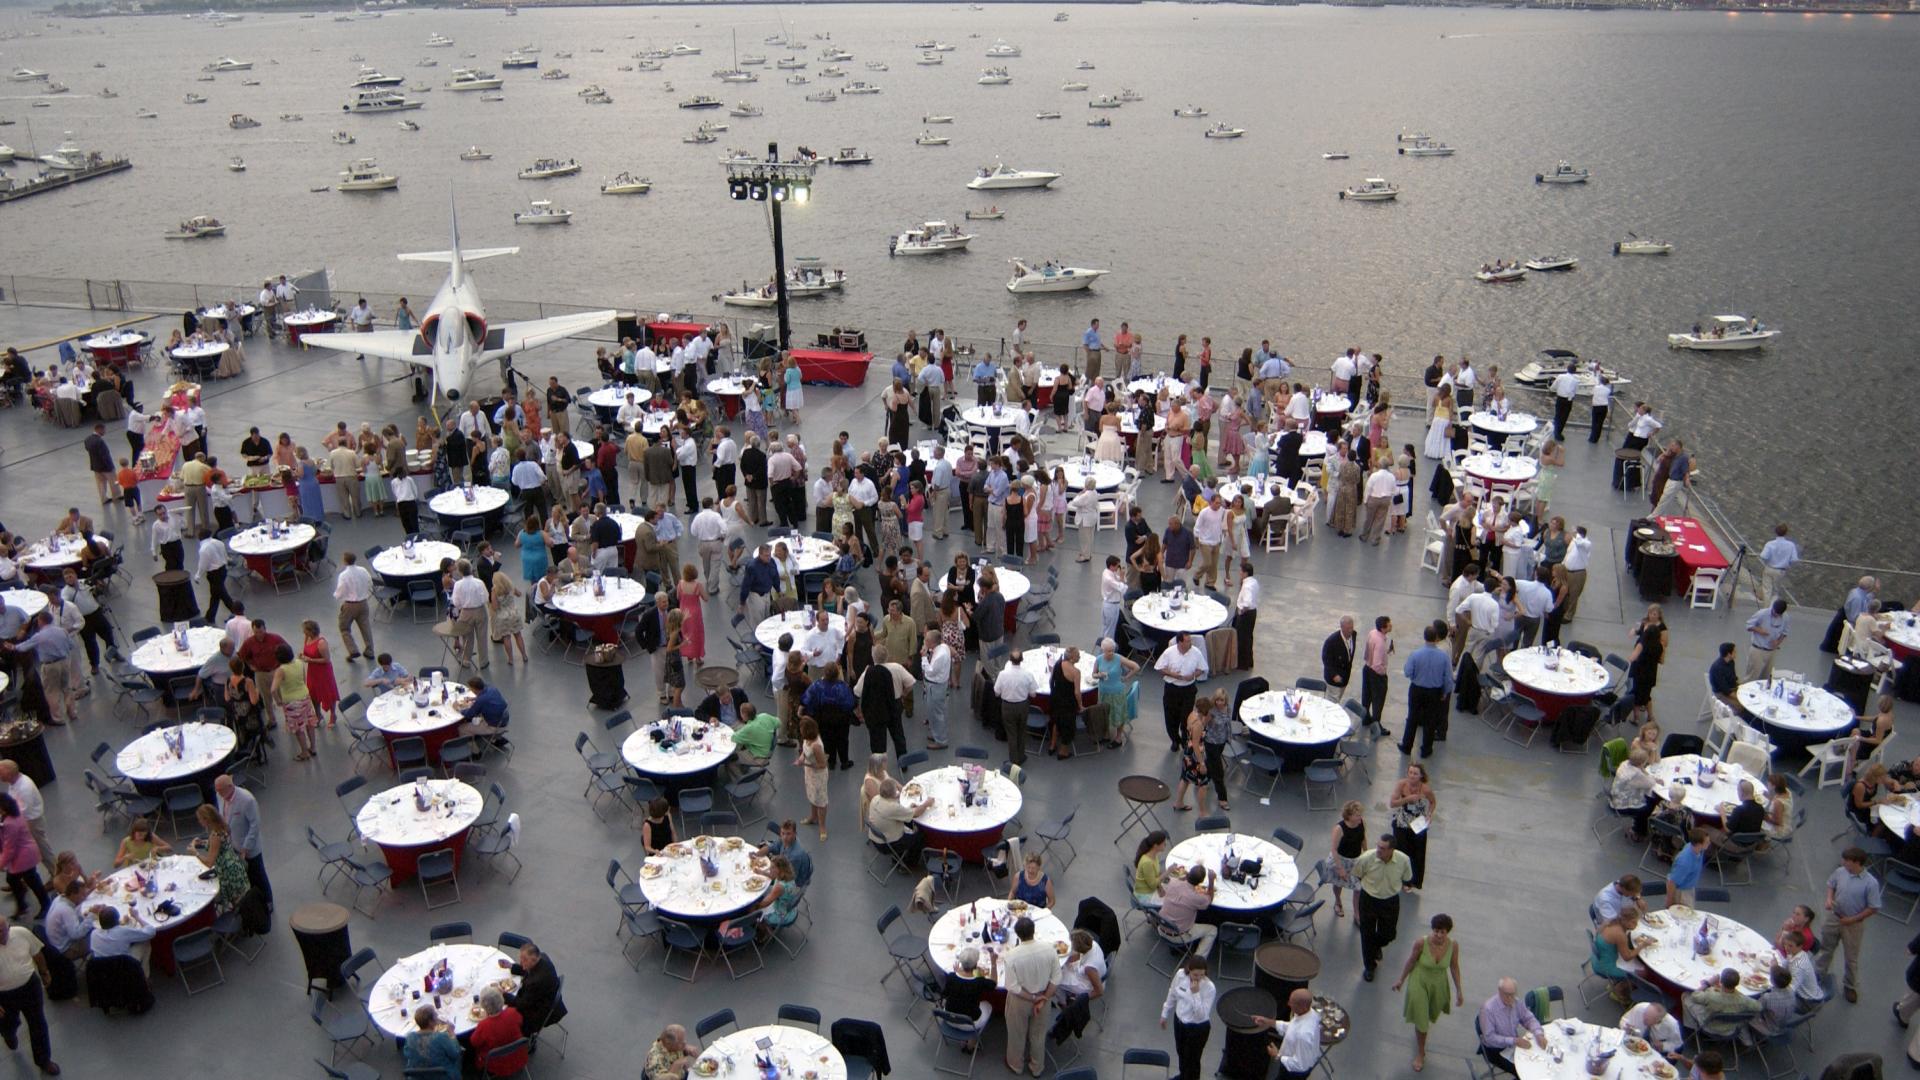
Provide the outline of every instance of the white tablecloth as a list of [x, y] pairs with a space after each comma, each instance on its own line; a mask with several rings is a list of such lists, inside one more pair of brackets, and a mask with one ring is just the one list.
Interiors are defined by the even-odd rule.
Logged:
[[668, 721], [658, 721], [641, 727], [627, 737], [622, 746], [622, 757], [639, 773], [658, 776], [683, 776], [714, 769], [731, 758], [735, 750], [732, 728], [723, 723], [709, 723], [691, 718], [679, 718], [684, 736], [669, 748], [665, 748], [653, 738], [653, 731], [664, 731]]
[[746, 393], [745, 383], [740, 378], [722, 377], [709, 380], [706, 384], [706, 392], [712, 395], [721, 397], [740, 396]]
[[643, 583], [634, 579], [602, 577], [602, 593], [595, 596], [591, 583], [583, 581], [573, 582], [563, 586], [554, 592], [552, 603], [554, 609], [565, 615], [576, 617], [588, 617], [619, 614], [636, 607], [646, 600], [648, 594]]
[[[1638, 945], [1640, 960], [1655, 973], [1681, 987], [1692, 990], [1729, 967], [1742, 975], [1742, 991], [1754, 997], [1769, 987], [1768, 976], [1772, 964], [1781, 959], [1771, 942], [1746, 926], [1716, 913], [1706, 913], [1687, 908], [1667, 907], [1642, 918], [1632, 935], [1637, 943], [1644, 935], [1655, 940], [1653, 946]], [[1713, 918], [1717, 937], [1707, 957], [1695, 956], [1694, 937], [1704, 918]], [[1660, 925], [1650, 925], [1649, 918]]]
[[[1138, 429], [1135, 409], [1127, 408], [1122, 411], [1121, 431], [1123, 435], [1138, 435]], [[1166, 426], [1166, 416], [1155, 414], [1153, 428], [1155, 433], [1164, 433]]]
[[98, 335], [85, 339], [82, 343], [84, 347], [90, 350], [103, 349], [119, 349], [143, 344], [150, 339], [144, 334], [127, 331], [121, 331], [113, 333]]
[[1910, 611], [1903, 611], [1882, 617], [1887, 642], [1905, 649], [1920, 652], [1920, 614]]
[[415, 542], [410, 554], [402, 545], [394, 545], [383, 550], [370, 561], [373, 571], [385, 578], [401, 579], [439, 574], [441, 559], [459, 560], [461, 552], [457, 545], [441, 541], [422, 540]]
[[[1035, 679], [1038, 687], [1036, 695], [1050, 696], [1050, 677], [1053, 666], [1065, 652], [1064, 646], [1047, 645], [1035, 647], [1029, 646], [1023, 650], [1020, 667]], [[1080, 670], [1080, 688], [1083, 694], [1094, 691], [1099, 683], [1094, 667], [1094, 661], [1100, 655], [1097, 648], [1082, 647], [1078, 666]]]
[[[1002, 599], [1009, 604], [1017, 602], [1031, 591], [1031, 581], [1024, 573], [1007, 567], [994, 565]], [[945, 592], [951, 573], [942, 573], [935, 587], [938, 591]], [[976, 601], [980, 594], [979, 583], [976, 575], [974, 594]]]
[[[116, 768], [128, 778], [139, 781], [161, 782], [186, 778], [219, 765], [233, 752], [237, 741], [233, 730], [223, 725], [204, 723], [187, 723], [179, 726], [159, 729], [135, 739], [120, 751], [116, 758]], [[184, 733], [183, 755], [176, 757], [166, 741], [177, 733]]]
[[477, 486], [473, 490], [474, 502], [468, 502], [462, 490], [457, 488], [434, 496], [429, 502], [430, 509], [436, 514], [451, 517], [480, 516], [504, 508], [509, 498], [505, 490], [488, 486]]
[[1285, 690], [1262, 692], [1249, 698], [1242, 704], [1240, 718], [1253, 734], [1273, 741], [1304, 746], [1327, 744], [1345, 737], [1352, 728], [1353, 718], [1342, 706], [1317, 693], [1295, 691], [1300, 710], [1295, 717], [1286, 717], [1283, 708]]
[[1298, 504], [1293, 491], [1285, 482], [1276, 477], [1269, 476], [1265, 481], [1253, 478], [1239, 479], [1227, 478], [1219, 481], [1217, 487], [1224, 501], [1230, 505], [1234, 496], [1244, 496], [1250, 509], [1257, 511], [1267, 508], [1278, 499], [1286, 499], [1289, 509]]
[[1483, 453], [1470, 455], [1463, 459], [1462, 467], [1468, 476], [1496, 486], [1516, 486], [1533, 480], [1538, 475], [1538, 463], [1535, 459]]
[[[741, 837], [718, 837], [701, 835], [669, 846], [663, 855], [646, 857], [637, 877], [646, 899], [663, 914], [673, 918], [712, 919], [736, 913], [757, 902], [771, 888], [771, 864]], [[716, 878], [705, 878], [699, 854], [704, 849], [719, 869]]]
[[1026, 413], [1022, 407], [1003, 406], [998, 412], [994, 406], [974, 405], [963, 410], [962, 418], [970, 426], [989, 429], [1014, 430], [1023, 429]]
[[203, 359], [221, 355], [230, 349], [230, 345], [224, 342], [209, 342], [198, 345], [184, 345], [173, 349], [170, 354], [177, 359]]
[[[1675, 1073], [1655, 1074], [1652, 1070], [1665, 1063], [1652, 1050], [1636, 1055], [1621, 1051], [1607, 1060], [1607, 1069], [1599, 1079], [1586, 1072], [1585, 1060], [1590, 1046], [1597, 1040], [1602, 1050], [1618, 1047], [1623, 1036], [1618, 1027], [1602, 1027], [1577, 1020], [1557, 1020], [1546, 1026], [1547, 1046], [1515, 1051], [1514, 1060], [1519, 1080], [1663, 1080]], [[1557, 1063], [1552, 1056], [1557, 1049], [1562, 1059]]]
[[707, 1045], [687, 1075], [697, 1080], [763, 1080], [757, 1062], [764, 1057], [781, 1069], [780, 1080], [846, 1080], [847, 1070], [843, 1056], [824, 1035], [787, 1024], [746, 1028], [722, 1037]]
[[611, 511], [607, 514], [621, 527], [621, 542], [631, 542], [635, 539], [638, 527], [643, 520], [640, 516], [622, 511]]
[[1547, 669], [1547, 655], [1544, 648], [1534, 647], [1509, 652], [1502, 665], [1515, 684], [1543, 693], [1571, 697], [1589, 697], [1605, 688], [1609, 680], [1608, 672], [1601, 663], [1564, 648], [1558, 652], [1556, 671]]
[[302, 329], [328, 325], [338, 321], [339, 316], [331, 312], [311, 310], [285, 315], [282, 319], [283, 324]]
[[302, 523], [296, 523], [280, 531], [278, 538], [270, 537], [266, 526], [256, 526], [234, 534], [228, 542], [228, 547], [231, 552], [238, 555], [268, 556], [303, 549], [313, 542], [317, 532], [313, 527]]
[[[1002, 956], [1020, 943], [1013, 931], [1013, 923], [1022, 915], [1034, 922], [1034, 940], [1052, 946], [1063, 966], [1068, 950], [1070, 927], [1050, 909], [1024, 905], [1016, 912], [1005, 899], [984, 897], [978, 900], [955, 905], [936, 922], [928, 934], [928, 957], [943, 975], [953, 973], [956, 953], [965, 945], [976, 946], [980, 952], [979, 969], [983, 974], [989, 966], [991, 956]], [[1006, 942], [1000, 943], [984, 940], [982, 936], [994, 916], [999, 916], [1006, 928]], [[1005, 987], [1005, 969], [1002, 965], [998, 973], [998, 985]]]
[[[214, 900], [218, 893], [217, 881], [199, 879], [207, 869], [192, 855], [162, 856], [151, 864], [137, 864], [114, 871], [79, 905], [82, 915], [109, 906], [118, 910], [124, 920], [131, 915], [146, 926], [159, 926], [192, 918]], [[136, 892], [135, 877], [157, 881], [157, 892], [151, 896]], [[156, 906], [170, 899], [180, 908], [179, 916], [167, 917], [155, 910]]]
[[1169, 392], [1170, 397], [1186, 397], [1190, 385], [1185, 381], [1164, 376], [1131, 380], [1126, 385], [1126, 391], [1129, 401], [1133, 395], [1141, 392], [1155, 397], [1164, 386]]
[[[782, 633], [792, 633], [796, 649], [803, 646], [808, 632], [814, 621], [814, 612], [802, 609], [768, 617], [755, 627], [755, 637], [760, 645], [770, 650], [776, 647]], [[829, 614], [829, 626], [844, 638], [847, 628], [846, 618], [838, 614]]]
[[470, 827], [482, 810], [483, 796], [475, 789], [459, 780], [421, 780], [428, 793], [428, 808], [423, 812], [415, 808], [415, 784], [397, 785], [372, 797], [356, 815], [357, 830], [369, 843], [397, 847], [430, 847], [448, 840]]
[[839, 553], [835, 543], [810, 536], [789, 536], [769, 543], [769, 551], [773, 550], [771, 545], [783, 542], [787, 545], [795, 573], [806, 573], [829, 568], [838, 560]]
[[930, 801], [931, 807], [918, 820], [923, 827], [946, 833], [986, 832], [999, 829], [1019, 813], [1024, 801], [1019, 786], [993, 769], [985, 769], [976, 790], [976, 800], [973, 806], [963, 806], [961, 796], [962, 766], [955, 765], [934, 769], [910, 778], [903, 793], [903, 802], [911, 807]]
[[[75, 535], [61, 535], [51, 538], [51, 547], [47, 539], [33, 542], [18, 556], [21, 567], [38, 571], [56, 571], [78, 564], [83, 542]], [[96, 534], [93, 538], [98, 549], [105, 550], [111, 547], [110, 541]]]
[[411, 1016], [421, 1004], [433, 1004], [433, 996], [422, 987], [427, 974], [443, 960], [448, 963], [451, 986], [436, 1010], [440, 1020], [450, 1025], [458, 1036], [471, 1032], [484, 1014], [479, 1012], [478, 995], [487, 985], [495, 985], [507, 993], [517, 989], [520, 982], [505, 965], [513, 960], [495, 947], [468, 943], [436, 945], [396, 961], [382, 973], [368, 994], [368, 1011], [376, 1026], [389, 1037], [400, 1039], [416, 1030]]
[[[1169, 877], [1184, 875], [1186, 867], [1199, 865], [1216, 873], [1216, 892], [1210, 909], [1217, 912], [1248, 913], [1262, 911], [1278, 905], [1292, 893], [1299, 880], [1299, 871], [1293, 859], [1271, 842], [1247, 834], [1209, 833], [1191, 837], [1174, 846], [1165, 858]], [[1263, 859], [1263, 873], [1257, 885], [1229, 882], [1217, 871], [1230, 842], [1235, 860]]]
[[1303, 459], [1319, 457], [1323, 458], [1327, 455], [1329, 448], [1328, 440], [1325, 432], [1314, 430], [1303, 434], [1300, 454]]
[[1469, 422], [1473, 428], [1489, 434], [1512, 436], [1522, 436], [1532, 433], [1538, 426], [1538, 419], [1530, 414], [1522, 412], [1510, 412], [1503, 418], [1489, 411], [1481, 410], [1469, 413]]
[[235, 308], [231, 308], [225, 304], [211, 306], [200, 309], [198, 313], [201, 317], [225, 320], [231, 318], [243, 318], [256, 314], [258, 310], [254, 305], [242, 303]]
[[616, 410], [625, 404], [627, 395], [631, 394], [635, 403], [645, 407], [653, 397], [651, 391], [638, 386], [616, 386], [603, 388], [593, 391], [588, 397], [588, 402], [592, 407]]
[[[1726, 762], [1717, 762], [1715, 774], [1703, 782], [1698, 771], [1702, 758], [1695, 754], [1661, 759], [1646, 770], [1660, 784], [1655, 793], [1670, 800], [1676, 792], [1689, 810], [1698, 815], [1721, 818], [1721, 805], [1740, 801], [1736, 785], [1743, 779], [1753, 783], [1757, 795], [1764, 797], [1766, 789], [1761, 780], [1743, 767]], [[1689, 783], [1675, 783], [1679, 779], [1685, 779]]]
[[416, 705], [412, 697], [412, 686], [396, 688], [373, 699], [366, 708], [366, 719], [372, 727], [394, 736], [417, 736], [461, 723], [460, 709], [470, 702], [473, 696], [462, 683], [451, 682], [442, 684], [447, 692], [444, 703], [438, 690], [431, 692], [429, 702], [423, 706]]
[[[1123, 467], [1112, 462], [1094, 461], [1091, 470], [1095, 488], [1101, 491], [1116, 490], [1126, 479]], [[1087, 486], [1088, 471], [1085, 458], [1076, 457], [1058, 460], [1052, 464], [1062, 469], [1069, 489], [1080, 490]], [[1047, 470], [1051, 476], [1052, 465]]]
[[49, 601], [45, 593], [35, 589], [16, 589], [0, 590], [0, 606], [11, 607], [20, 611], [30, 620], [48, 607]]
[[219, 642], [226, 636], [223, 629], [216, 627], [196, 627], [187, 630], [187, 651], [181, 652], [177, 647], [172, 633], [168, 630], [142, 643], [132, 653], [130, 661], [134, 667], [151, 675], [166, 677], [193, 673], [218, 651]]
[[1906, 832], [1920, 822], [1920, 804], [1912, 795], [1896, 795], [1894, 798], [1904, 801], [1891, 804], [1885, 804], [1875, 807], [1874, 814], [1886, 828], [1897, 836], [1904, 836]]
[[1344, 414], [1352, 409], [1352, 403], [1346, 395], [1335, 393], [1331, 394], [1323, 393], [1313, 404], [1315, 413], [1333, 415]]
[[1227, 622], [1230, 614], [1224, 605], [1206, 596], [1188, 593], [1181, 611], [1172, 611], [1168, 609], [1169, 593], [1162, 592], [1144, 595], [1134, 602], [1132, 612], [1135, 619], [1145, 626], [1167, 633], [1182, 631], [1200, 635]]
[[[1839, 733], [1853, 726], [1856, 719], [1849, 705], [1841, 698], [1817, 686], [1798, 681], [1773, 680], [1748, 682], [1739, 686], [1736, 693], [1739, 704], [1766, 726], [1808, 733]], [[1786, 697], [1774, 697], [1774, 685], [1783, 685], [1787, 694], [1801, 694], [1801, 703], [1796, 705]]]

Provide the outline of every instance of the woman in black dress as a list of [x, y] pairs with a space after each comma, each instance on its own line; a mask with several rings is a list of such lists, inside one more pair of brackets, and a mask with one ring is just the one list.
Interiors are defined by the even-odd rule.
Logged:
[[1082, 682], [1080, 669], [1081, 657], [1078, 647], [1068, 647], [1062, 655], [1052, 666], [1049, 679], [1049, 714], [1053, 725], [1048, 744], [1056, 751], [1058, 758], [1063, 760], [1071, 757], [1077, 716], [1081, 707], [1080, 687]]
[[1635, 629], [1635, 643], [1629, 657], [1629, 676], [1633, 700], [1633, 708], [1628, 720], [1635, 724], [1653, 721], [1651, 699], [1668, 640], [1667, 629], [1660, 604], [1649, 605], [1645, 615]]
[[1023, 558], [1025, 553], [1024, 539], [1025, 527], [1025, 500], [1027, 496], [1023, 485], [1017, 481], [1010, 489], [1005, 501], [1005, 550], [1009, 556]]

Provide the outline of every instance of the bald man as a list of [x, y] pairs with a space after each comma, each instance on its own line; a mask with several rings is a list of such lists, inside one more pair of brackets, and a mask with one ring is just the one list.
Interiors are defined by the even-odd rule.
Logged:
[[1277, 1063], [1277, 1080], [1305, 1080], [1318, 1062], [1322, 1051], [1320, 1013], [1312, 1008], [1313, 996], [1310, 990], [1302, 988], [1292, 991], [1287, 1000], [1289, 1015], [1286, 1019], [1253, 1016], [1255, 1029], [1270, 1028], [1274, 1033], [1267, 1047], [1269, 1056]]

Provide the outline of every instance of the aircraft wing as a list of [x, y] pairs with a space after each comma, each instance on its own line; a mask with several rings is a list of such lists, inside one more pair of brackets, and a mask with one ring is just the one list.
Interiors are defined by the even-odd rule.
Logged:
[[416, 343], [421, 341], [418, 330], [393, 330], [362, 333], [318, 333], [301, 335], [301, 342], [333, 350], [406, 361], [418, 365], [431, 366], [432, 360], [431, 350], [416, 354]]
[[[601, 327], [615, 320], [616, 312], [611, 309], [535, 320], [508, 323], [500, 328], [501, 336], [498, 343], [489, 335], [487, 346], [487, 356], [522, 351]], [[364, 337], [367, 335], [329, 335], [341, 337]]]

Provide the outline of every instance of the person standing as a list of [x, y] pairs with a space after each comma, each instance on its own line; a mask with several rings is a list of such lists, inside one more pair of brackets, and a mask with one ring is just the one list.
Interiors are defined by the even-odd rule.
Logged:
[[1085, 378], [1090, 383], [1101, 376], [1102, 354], [1104, 347], [1101, 337], [1099, 320], [1095, 318], [1090, 321], [1089, 327], [1083, 334], [1082, 345], [1085, 358]]
[[25, 638], [10, 646], [11, 650], [32, 656], [44, 696], [46, 712], [45, 722], [56, 726], [77, 721], [76, 693], [71, 676], [71, 654], [73, 643], [69, 633], [55, 622], [51, 610], [42, 610], [28, 625], [31, 631]]
[[954, 662], [953, 652], [943, 641], [938, 630], [925, 631], [921, 657], [922, 682], [927, 704], [928, 750], [944, 749], [947, 745], [947, 713], [951, 689], [950, 684]]
[[[1430, 921], [1430, 933], [1417, 942], [1393, 988], [1397, 992], [1405, 986], [1403, 1017], [1416, 1028], [1416, 1051], [1411, 1067], [1417, 1072], [1424, 1069], [1429, 1026], [1456, 1005], [1465, 1005], [1459, 970], [1459, 947], [1450, 937], [1453, 923], [1449, 915], [1435, 914]], [[1453, 985], [1453, 1002], [1449, 1004], [1447, 990], [1449, 976]]]
[[1364, 502], [1364, 519], [1360, 533], [1360, 539], [1375, 546], [1381, 545], [1392, 510], [1393, 500], [1399, 484], [1394, 472], [1392, 455], [1388, 450], [1376, 451], [1375, 468], [1366, 475], [1363, 488]]
[[9, 759], [0, 759], [0, 782], [18, 806], [40, 855], [40, 862], [47, 867], [50, 874], [56, 869], [55, 850], [48, 840], [44, 820], [45, 806], [43, 797], [35, 781], [20, 770], [17, 763]]
[[63, 571], [62, 600], [80, 613], [82, 624], [79, 635], [87, 653], [90, 669], [95, 673], [99, 671], [100, 649], [101, 644], [111, 647], [115, 645], [113, 628], [103, 607], [90, 589], [82, 583], [78, 571], [71, 566]]
[[1390, 798], [1391, 820], [1396, 849], [1408, 858], [1412, 871], [1407, 887], [1417, 890], [1423, 887], [1428, 833], [1437, 805], [1437, 797], [1431, 787], [1428, 769], [1421, 763], [1409, 763], [1404, 777], [1396, 783]]
[[1100, 586], [1101, 606], [1101, 638], [1116, 638], [1122, 615], [1122, 606], [1126, 590], [1126, 581], [1119, 556], [1110, 555], [1106, 558]]
[[1170, 745], [1170, 752], [1179, 753], [1184, 739], [1183, 728], [1188, 716], [1193, 710], [1197, 691], [1196, 686], [1208, 676], [1208, 662], [1203, 650], [1194, 647], [1191, 635], [1184, 630], [1176, 635], [1173, 645], [1162, 652], [1154, 666], [1163, 676], [1163, 718]]
[[182, 529], [179, 517], [172, 514], [165, 503], [156, 503], [153, 525], [150, 529], [150, 556], [163, 561], [165, 569], [171, 571], [184, 569], [184, 546]]
[[1628, 430], [1620, 449], [1636, 452], [1626, 458], [1616, 456], [1612, 482], [1613, 489], [1620, 490], [1625, 489], [1624, 465], [1626, 460], [1640, 461], [1640, 453], [1664, 425], [1653, 413], [1645, 401], [1635, 403], [1634, 413], [1628, 424]]
[[1188, 958], [1173, 978], [1161, 1010], [1160, 1025], [1163, 1030], [1167, 1028], [1169, 1019], [1173, 1019], [1176, 1053], [1178, 1062], [1177, 1075], [1181, 1080], [1198, 1080], [1202, 1075], [1202, 1057], [1210, 1035], [1212, 1013], [1217, 994], [1216, 986], [1208, 976], [1206, 960], [1198, 955]]
[[1390, 617], [1384, 615], [1376, 617], [1374, 627], [1367, 637], [1363, 655], [1361, 701], [1364, 723], [1378, 726], [1380, 737], [1391, 737], [1391, 732], [1384, 728], [1384, 710], [1388, 687], [1388, 660], [1394, 650], [1394, 643], [1390, 637], [1393, 628]]
[[1568, 590], [1566, 599], [1562, 604], [1561, 624], [1571, 622], [1575, 617], [1580, 597], [1584, 590], [1591, 561], [1593, 544], [1588, 535], [1586, 526], [1581, 525], [1576, 527], [1568, 543], [1567, 550], [1561, 564], [1568, 577]]
[[27, 1024], [32, 1060], [42, 1074], [58, 1076], [62, 1069], [52, 1060], [48, 1027], [45, 1016], [43, 986], [50, 978], [40, 939], [32, 930], [0, 921], [0, 1035], [10, 1047], [17, 1048], [19, 1027], [22, 1020]]
[[1197, 589], [1204, 579], [1208, 588], [1217, 588], [1219, 580], [1219, 562], [1226, 516], [1223, 501], [1216, 490], [1205, 508], [1195, 514], [1193, 536], [1198, 548], [1199, 560], [1194, 576], [1194, 584]]
[[218, 810], [229, 831], [229, 840], [235, 852], [245, 861], [248, 878], [252, 888], [259, 890], [269, 913], [273, 910], [273, 894], [262, 851], [261, 826], [258, 804], [252, 793], [236, 785], [229, 776], [221, 775], [214, 783]]
[[116, 465], [104, 437], [105, 425], [97, 422], [83, 442], [88, 457], [89, 465], [102, 506], [108, 506], [112, 501], [114, 496]]
[[1837, 947], [1845, 949], [1844, 996], [1849, 1003], [1858, 1002], [1857, 977], [1866, 923], [1878, 912], [1882, 903], [1881, 883], [1867, 870], [1868, 856], [1860, 847], [1848, 847], [1842, 854], [1841, 866], [1835, 869], [1827, 881], [1825, 907], [1830, 916], [1821, 927], [1818, 969], [1823, 984], [1827, 981]]
[[[1024, 765], [1026, 750], [1026, 720], [1031, 704], [1031, 699], [1038, 687], [1037, 679], [1023, 667], [1021, 651], [1013, 650], [992, 684], [993, 704], [997, 711], [998, 736], [1008, 742], [1008, 759], [1016, 765]], [[995, 727], [992, 716], [987, 718], [989, 728]]]
[[1311, 990], [1300, 988], [1292, 991], [1287, 1000], [1289, 1016], [1286, 1020], [1257, 1016], [1252, 1017], [1255, 1028], [1273, 1029], [1277, 1037], [1271, 1035], [1267, 1051], [1278, 1065], [1276, 1080], [1307, 1080], [1322, 1055], [1321, 1015], [1313, 1006], [1314, 1000]]
[[489, 589], [474, 574], [467, 560], [462, 559], [456, 566], [454, 583], [451, 591], [452, 621], [451, 633], [457, 658], [461, 665], [483, 670], [489, 666], [488, 636], [486, 632], [487, 608], [490, 598]]
[[1355, 859], [1351, 875], [1357, 885], [1355, 917], [1362, 947], [1363, 977], [1368, 982], [1374, 981], [1384, 948], [1395, 940], [1403, 892], [1410, 890], [1411, 865], [1406, 855], [1396, 850], [1391, 833], [1378, 838], [1374, 848]]
[[[357, 553], [349, 551], [341, 555], [341, 568], [337, 575], [333, 596], [340, 604], [337, 621], [338, 629], [348, 650], [345, 659], [352, 660], [362, 654], [371, 659], [375, 654], [369, 609], [373, 593], [372, 579], [367, 569], [359, 565]], [[356, 652], [353, 630], [357, 625], [362, 643], [361, 649]]]
[[1243, 559], [1241, 563], [1242, 582], [1235, 601], [1233, 621], [1236, 637], [1236, 670], [1252, 670], [1254, 663], [1254, 633], [1260, 602], [1261, 585], [1254, 574], [1253, 563], [1249, 560]]
[[229, 554], [225, 543], [219, 539], [209, 527], [203, 526], [197, 531], [196, 580], [204, 580], [208, 588], [208, 603], [204, 614], [208, 622], [215, 622], [223, 602], [231, 613], [239, 614], [226, 587]]
[[1321, 652], [1321, 660], [1327, 697], [1336, 702], [1343, 700], [1350, 684], [1357, 643], [1355, 621], [1351, 615], [1341, 617], [1337, 630], [1324, 640]]
[[1434, 739], [1445, 719], [1448, 696], [1453, 692], [1453, 669], [1446, 651], [1438, 647], [1444, 632], [1431, 624], [1423, 632], [1423, 645], [1409, 656], [1403, 668], [1403, 675], [1409, 679], [1409, 700], [1406, 729], [1399, 745], [1402, 755], [1411, 755], [1416, 734], [1420, 737], [1420, 757], [1430, 757]]
[[1046, 1066], [1046, 1040], [1050, 1024], [1051, 1003], [1060, 965], [1059, 957], [1051, 944], [1035, 941], [1033, 919], [1024, 916], [1015, 921], [1014, 931], [1018, 944], [1006, 953], [1001, 963], [1005, 976], [1007, 1041], [1006, 1066], [1015, 1075], [1027, 1070], [1034, 1077], [1042, 1076]]
[[1789, 537], [1789, 528], [1785, 523], [1776, 525], [1773, 537], [1762, 548], [1759, 554], [1761, 566], [1755, 585], [1757, 599], [1764, 603], [1779, 597], [1786, 574], [1801, 557], [1796, 543]]
[[1565, 442], [1564, 427], [1570, 416], [1578, 390], [1577, 363], [1569, 359], [1565, 369], [1552, 380], [1551, 387], [1554, 396], [1553, 439], [1557, 442]]
[[1609, 377], [1596, 369], [1594, 382], [1590, 395], [1590, 432], [1588, 442], [1595, 445], [1599, 443], [1609, 410], [1612, 393], [1612, 385]]
[[1775, 598], [1769, 607], [1763, 608], [1748, 619], [1745, 626], [1750, 636], [1748, 659], [1744, 681], [1770, 679], [1773, 675], [1775, 655], [1788, 636], [1790, 618], [1785, 598]]

